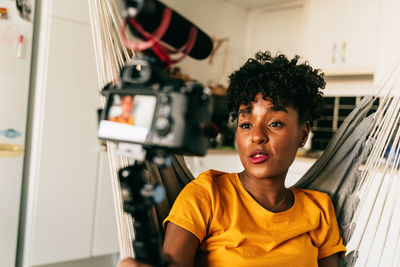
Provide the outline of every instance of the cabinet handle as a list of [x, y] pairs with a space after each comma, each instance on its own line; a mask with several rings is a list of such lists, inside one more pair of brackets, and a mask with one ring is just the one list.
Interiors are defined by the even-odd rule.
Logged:
[[331, 60], [333, 64], [335, 64], [336, 58], [336, 51], [337, 45], [335, 42], [332, 46], [332, 55]]
[[24, 154], [24, 146], [16, 144], [8, 144], [0, 143], [0, 158], [6, 158], [23, 156]]
[[0, 143], [0, 150], [1, 152], [5, 151], [12, 152], [22, 152], [24, 151], [24, 147], [23, 145], [15, 144], [8, 144]]
[[342, 46], [342, 63], [345, 63], [346, 61], [346, 51], [347, 45], [345, 41]]

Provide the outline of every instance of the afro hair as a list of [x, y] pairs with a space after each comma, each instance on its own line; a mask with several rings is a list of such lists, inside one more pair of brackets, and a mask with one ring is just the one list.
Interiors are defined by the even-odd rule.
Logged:
[[255, 59], [251, 58], [238, 70], [233, 72], [229, 77], [229, 85], [227, 93], [227, 106], [233, 121], [237, 119], [238, 115], [238, 111], [241, 104], [248, 106], [254, 101], [255, 97], [258, 93], [262, 93], [263, 99], [271, 101], [275, 106], [292, 107], [298, 112], [299, 122], [311, 121], [319, 118], [321, 114], [323, 105], [323, 93], [319, 90], [325, 88], [324, 74], [317, 69], [313, 69], [307, 62], [300, 64], [298, 62], [300, 57], [296, 56], [290, 60], [282, 54], [272, 57], [270, 51], [256, 53]]

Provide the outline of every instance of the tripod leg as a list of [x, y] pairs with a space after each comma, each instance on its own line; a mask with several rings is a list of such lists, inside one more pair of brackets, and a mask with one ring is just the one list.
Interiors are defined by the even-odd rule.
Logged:
[[136, 260], [156, 266], [164, 266], [165, 264], [162, 254], [161, 237], [157, 230], [153, 220], [152, 211], [154, 204], [162, 200], [161, 194], [163, 190], [162, 191], [159, 185], [147, 184], [145, 164], [140, 163], [123, 168], [119, 171], [119, 175], [125, 211], [131, 214], [134, 219], [135, 241], [134, 239], [133, 244]]

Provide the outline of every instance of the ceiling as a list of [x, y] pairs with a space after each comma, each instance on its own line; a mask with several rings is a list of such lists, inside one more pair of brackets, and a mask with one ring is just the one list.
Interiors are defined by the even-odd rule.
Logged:
[[223, 1], [231, 3], [241, 8], [246, 9], [253, 9], [259, 7], [265, 6], [271, 4], [280, 3], [291, 2], [295, 0], [221, 0]]

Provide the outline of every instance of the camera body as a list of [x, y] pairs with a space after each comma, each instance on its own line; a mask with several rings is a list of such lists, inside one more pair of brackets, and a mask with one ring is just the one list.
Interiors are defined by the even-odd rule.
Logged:
[[201, 156], [205, 154], [208, 147], [208, 138], [205, 133], [208, 124], [211, 120], [212, 105], [211, 90], [198, 83], [185, 84], [182, 80], [171, 77], [155, 64], [153, 58], [144, 58], [130, 61], [121, 71], [121, 81], [115, 85], [110, 84], [105, 87], [102, 92], [107, 98], [107, 103], [100, 120], [98, 134], [99, 138], [120, 142], [140, 144], [143, 148], [160, 149], [167, 152], [179, 154], [197, 155]]

